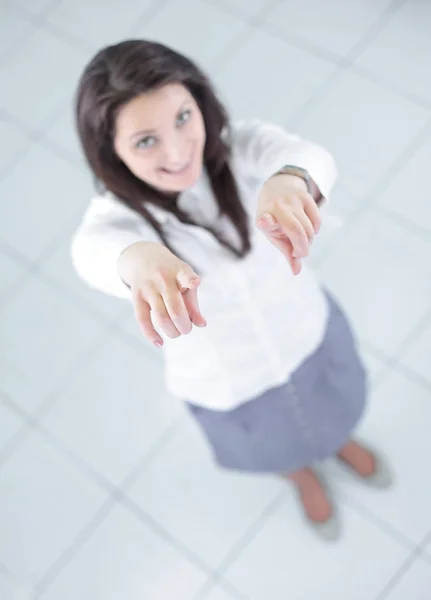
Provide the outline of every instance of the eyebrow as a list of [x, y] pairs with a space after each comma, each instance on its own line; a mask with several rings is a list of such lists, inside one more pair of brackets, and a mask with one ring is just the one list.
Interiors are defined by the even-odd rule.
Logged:
[[[133, 140], [138, 137], [141, 137], [150, 135], [154, 135], [157, 131], [154, 129], [149, 129], [147, 130], [141, 130], [133, 134], [130, 139]], [[178, 114], [182, 111], [186, 109], [185, 107], [188, 103], [189, 101], [185, 100], [182, 104], [178, 110], [177, 113]]]

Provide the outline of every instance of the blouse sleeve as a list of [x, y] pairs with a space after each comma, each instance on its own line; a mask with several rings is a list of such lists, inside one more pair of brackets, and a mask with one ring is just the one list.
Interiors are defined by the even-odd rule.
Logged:
[[289, 165], [300, 167], [306, 169], [318, 188], [323, 197], [327, 198], [336, 180], [337, 172], [334, 160], [327, 150], [318, 145], [287, 132], [282, 128], [271, 123], [265, 123], [257, 121], [242, 121], [233, 125], [232, 132], [232, 143], [234, 160], [238, 161], [238, 168], [247, 169], [251, 175], [256, 176], [263, 183], [283, 167]]
[[96, 197], [91, 201], [73, 238], [71, 251], [73, 264], [79, 276], [90, 286], [108, 294], [122, 298], [130, 298], [130, 292], [119, 276], [117, 269], [118, 260], [121, 254], [126, 248], [134, 243], [142, 241], [161, 243], [160, 239], [155, 231], [141, 216], [118, 200], [110, 195]]

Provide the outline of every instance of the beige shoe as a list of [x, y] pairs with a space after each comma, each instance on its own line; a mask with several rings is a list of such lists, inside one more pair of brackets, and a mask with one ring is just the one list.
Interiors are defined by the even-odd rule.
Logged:
[[[329, 502], [332, 508], [332, 515], [326, 521], [320, 522], [312, 520], [307, 513], [303, 505], [302, 498], [299, 499], [307, 524], [321, 539], [327, 542], [335, 542], [340, 539], [342, 532], [342, 528], [340, 519], [335, 507], [329, 487], [323, 474], [320, 470], [313, 468], [313, 472], [322, 487]], [[300, 496], [299, 491], [298, 494]]]
[[383, 490], [388, 489], [393, 485], [393, 478], [392, 473], [388, 465], [386, 460], [384, 460], [382, 456], [367, 445], [358, 440], [354, 440], [374, 456], [375, 470], [371, 475], [365, 476], [359, 474], [348, 462], [338, 455], [336, 457], [339, 463], [345, 467], [345, 469], [359, 481], [368, 485], [374, 488]]
[[308, 524], [320, 538], [327, 542], [334, 542], [338, 541], [341, 537], [342, 530], [341, 523], [339, 517], [334, 513], [327, 521], [323, 522], [318, 522], [312, 521], [307, 515], [307, 522]]

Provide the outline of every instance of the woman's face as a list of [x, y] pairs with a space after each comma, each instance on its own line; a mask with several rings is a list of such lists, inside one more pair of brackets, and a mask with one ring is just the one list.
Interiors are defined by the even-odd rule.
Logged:
[[206, 136], [203, 118], [198, 106], [190, 92], [182, 84], [168, 84], [163, 87], [144, 94], [135, 98], [120, 109], [116, 121], [114, 145], [117, 154], [135, 176], [159, 190], [169, 192], [180, 192], [194, 185], [201, 175], [203, 163], [203, 156]]

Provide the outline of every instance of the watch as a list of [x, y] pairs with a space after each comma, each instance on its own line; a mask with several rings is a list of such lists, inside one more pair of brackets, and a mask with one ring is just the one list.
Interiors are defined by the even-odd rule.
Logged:
[[295, 166], [291, 165], [286, 165], [283, 167], [272, 176], [283, 174], [287, 174], [296, 176], [302, 178], [305, 182], [307, 187], [307, 191], [311, 194], [312, 193], [311, 178], [307, 170], [300, 167]]

